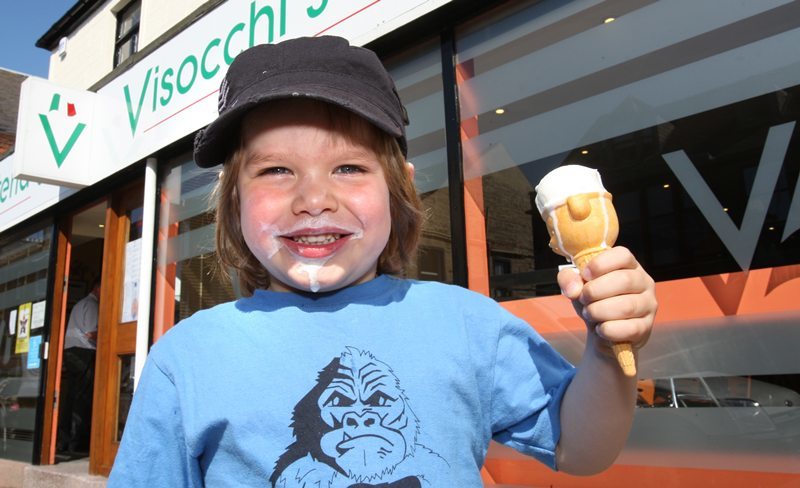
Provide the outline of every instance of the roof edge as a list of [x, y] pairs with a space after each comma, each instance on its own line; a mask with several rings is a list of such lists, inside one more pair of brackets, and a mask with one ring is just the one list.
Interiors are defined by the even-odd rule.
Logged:
[[44, 34], [36, 41], [35, 46], [49, 51], [53, 51], [61, 38], [68, 35], [79, 25], [98, 9], [106, 0], [78, 0], [65, 14], [50, 27], [48, 31]]

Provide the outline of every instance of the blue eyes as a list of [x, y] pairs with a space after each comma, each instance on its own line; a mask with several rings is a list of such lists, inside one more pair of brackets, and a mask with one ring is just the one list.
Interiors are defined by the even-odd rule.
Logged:
[[259, 175], [287, 175], [292, 173], [288, 168], [282, 167], [269, 167], [259, 171]]
[[349, 174], [354, 174], [361, 173], [365, 171], [362, 167], [355, 165], [344, 165], [336, 168], [336, 173]]
[[[342, 165], [334, 169], [334, 174], [352, 175], [357, 174], [364, 173], [367, 171], [364, 167], [356, 165]], [[291, 170], [285, 167], [276, 166], [274, 167], [269, 167], [261, 169], [258, 173], [260, 175], [266, 175], [281, 176], [294, 174]]]

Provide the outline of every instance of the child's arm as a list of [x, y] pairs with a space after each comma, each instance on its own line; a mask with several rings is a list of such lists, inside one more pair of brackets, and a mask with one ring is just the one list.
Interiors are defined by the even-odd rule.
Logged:
[[657, 308], [654, 282], [626, 248], [616, 247], [595, 257], [583, 272], [586, 284], [574, 270], [561, 270], [557, 280], [565, 295], [572, 300], [576, 310], [584, 319], [589, 329], [586, 347], [575, 377], [565, 393], [561, 408], [561, 435], [556, 454], [558, 469], [571, 474], [586, 475], [597, 473], [609, 467], [614, 461], [624, 445], [632, 423], [636, 396], [636, 379], [624, 375], [611, 351], [609, 342], [631, 342], [635, 351], [642, 347], [649, 337]]

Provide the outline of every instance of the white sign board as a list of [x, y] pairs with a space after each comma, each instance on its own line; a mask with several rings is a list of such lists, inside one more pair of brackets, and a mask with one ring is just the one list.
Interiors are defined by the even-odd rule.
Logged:
[[15, 151], [16, 155], [14, 169], [16, 177], [27, 180], [80, 188], [98, 181], [97, 175], [105, 176], [115, 169], [114, 158], [123, 157], [130, 152], [128, 138], [119, 138], [119, 129], [115, 127], [113, 102], [95, 93], [62, 87], [39, 78], [29, 77], [21, 85], [20, 100]]
[[0, 161], [0, 232], [1, 232], [24, 220], [30, 216], [42, 211], [75, 192], [75, 190], [52, 185], [28, 181], [15, 178], [13, 168], [16, 153], [15, 153]]
[[18, 130], [16, 175], [20, 178], [77, 187], [89, 185], [154, 153], [163, 147], [205, 126], [216, 117], [218, 88], [233, 58], [248, 47], [303, 36], [339, 35], [358, 45], [366, 43], [452, 0], [355, 0], [336, 2], [325, 0], [229, 0], [209, 13], [94, 94], [55, 86], [40, 79], [23, 83]]

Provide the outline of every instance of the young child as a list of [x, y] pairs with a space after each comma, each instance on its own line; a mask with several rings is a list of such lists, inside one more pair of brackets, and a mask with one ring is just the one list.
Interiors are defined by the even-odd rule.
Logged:
[[480, 471], [491, 438], [533, 456], [553, 468], [576, 474], [591, 474], [609, 467], [621, 449], [632, 423], [636, 381], [623, 375], [610, 353], [609, 340], [645, 344], [657, 310], [653, 282], [626, 248], [613, 248], [594, 259], [582, 278], [570, 269], [560, 272], [558, 282], [590, 329], [580, 367], [574, 369], [528, 325], [488, 298], [459, 287], [396, 278], [415, 253], [423, 213], [413, 186], [413, 166], [406, 162], [405, 113], [391, 78], [373, 53], [331, 36], [255, 46], [236, 57], [220, 89], [219, 117], [196, 137], [195, 160], [203, 168], [224, 162], [217, 189], [217, 250], [224, 264], [233, 268], [249, 297], [201, 311], [177, 325], [153, 347], [136, 393], [108, 486], [439, 487], [482, 487]]

